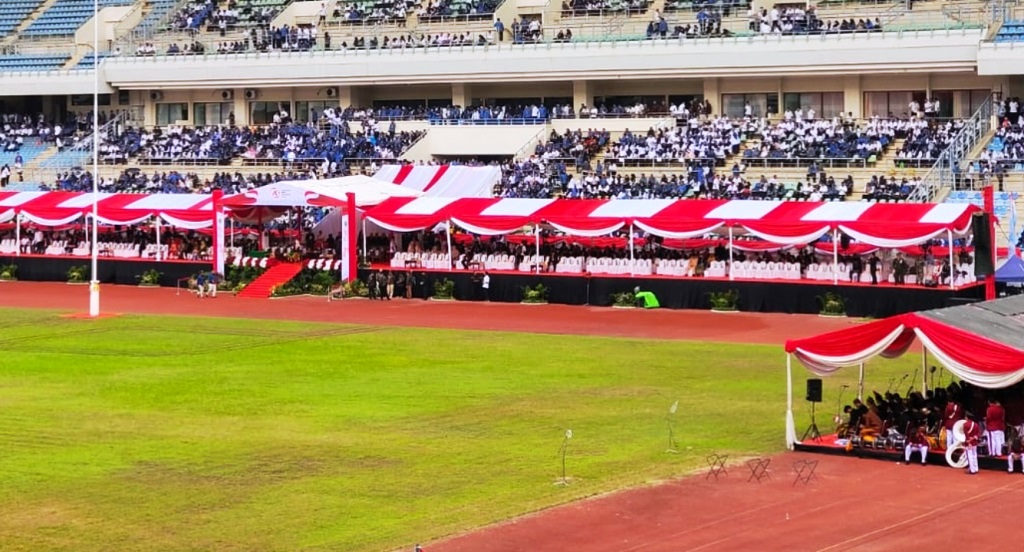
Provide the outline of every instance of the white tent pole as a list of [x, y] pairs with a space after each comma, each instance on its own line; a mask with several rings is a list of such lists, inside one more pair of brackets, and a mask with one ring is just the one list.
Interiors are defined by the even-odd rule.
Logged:
[[923, 347], [922, 348], [922, 393], [926, 393], [928, 389], [927, 383], [928, 383], [927, 375], [928, 373], [927, 349]]
[[838, 285], [838, 261], [839, 231], [837, 227], [833, 232], [833, 264], [832, 268], [834, 285]]
[[949, 252], [950, 274], [950, 288], [955, 290], [955, 282], [956, 268], [954, 262], [954, 256], [953, 237], [951, 229], [947, 229], [948, 244]]
[[734, 268], [733, 254], [734, 238], [733, 227], [730, 225], [728, 229], [729, 245], [728, 251], [729, 259], [729, 279], [734, 281], [734, 273], [733, 266]]
[[535, 237], [535, 255], [536, 259], [535, 263], [536, 271], [538, 274], [541, 272], [542, 264], [540, 258], [540, 234], [539, 225], [535, 225], [534, 229]]
[[21, 256], [21, 214], [19, 213], [15, 215], [16, 241], [16, 246], [17, 256]]
[[160, 217], [156, 215], [155, 219], [156, 249], [156, 261], [162, 260], [161, 235], [161, 224]]
[[788, 449], [792, 450], [796, 442], [796, 434], [795, 423], [793, 415], [793, 393], [792, 370], [791, 354], [787, 354], [786, 360], [787, 380], [787, 401], [786, 424], [786, 444]]
[[629, 242], [630, 264], [630, 273], [632, 277], [636, 275], [635, 267], [634, 246], [634, 229], [633, 224], [634, 223], [630, 222], [629, 231]]
[[454, 266], [454, 260], [452, 246], [452, 222], [450, 219], [446, 221], [446, 235], [447, 249], [448, 261], [447, 270], [452, 270]]
[[865, 366], [863, 362], [859, 366], [858, 394], [858, 399], [863, 400], [864, 386], [864, 382]]

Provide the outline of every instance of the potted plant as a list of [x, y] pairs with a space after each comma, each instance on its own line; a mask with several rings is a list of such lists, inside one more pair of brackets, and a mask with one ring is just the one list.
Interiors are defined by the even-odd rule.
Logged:
[[434, 296], [430, 298], [433, 300], [442, 300], [447, 301], [454, 300], [455, 283], [449, 279], [446, 278], [439, 281], [435, 281], [434, 286]]
[[739, 293], [735, 290], [729, 290], [720, 292], [711, 292], [708, 294], [712, 312], [738, 312], [738, 307]]
[[139, 287], [159, 287], [162, 273], [153, 268], [144, 272], [139, 278]]
[[532, 287], [528, 286], [524, 287], [524, 291], [522, 303], [527, 304], [547, 304], [547, 295], [548, 289], [543, 284], [539, 283], [537, 285]]
[[87, 283], [89, 268], [83, 265], [84, 266], [72, 266], [67, 273], [67, 284], [82, 284]]
[[820, 316], [831, 317], [842, 317], [846, 316], [845, 301], [838, 293], [830, 292], [826, 292], [823, 296], [819, 296], [818, 299], [821, 304]]
[[358, 279], [353, 279], [345, 284], [344, 289], [344, 298], [367, 298], [369, 294], [369, 290], [366, 283]]
[[17, 271], [18, 267], [12, 263], [8, 265], [0, 266], [0, 281], [17, 281]]
[[622, 292], [620, 293], [616, 293], [612, 295], [613, 308], [636, 308], [636, 295], [632, 292]]

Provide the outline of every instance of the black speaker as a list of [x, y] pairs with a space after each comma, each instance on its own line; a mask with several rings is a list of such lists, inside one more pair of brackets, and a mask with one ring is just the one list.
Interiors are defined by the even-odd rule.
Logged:
[[845, 234], [840, 234], [840, 250], [845, 251], [849, 249], [850, 245], [850, 237]]
[[806, 389], [806, 400], [809, 402], [818, 403], [822, 402], [822, 379], [812, 378], [807, 380]]
[[972, 219], [972, 228], [974, 249], [974, 273], [976, 277], [983, 277], [991, 275], [995, 272], [991, 232], [990, 215], [987, 213], [976, 213]]

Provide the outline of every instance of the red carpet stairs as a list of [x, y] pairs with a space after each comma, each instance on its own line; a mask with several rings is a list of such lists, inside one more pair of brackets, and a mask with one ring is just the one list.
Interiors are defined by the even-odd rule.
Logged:
[[266, 298], [270, 297], [272, 289], [289, 281], [297, 275], [302, 269], [302, 263], [280, 263], [268, 269], [260, 276], [254, 280], [241, 291], [236, 297], [257, 298]]

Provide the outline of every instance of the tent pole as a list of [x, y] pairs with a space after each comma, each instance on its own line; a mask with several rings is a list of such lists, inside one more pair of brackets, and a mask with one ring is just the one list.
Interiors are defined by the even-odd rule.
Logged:
[[630, 264], [630, 272], [631, 276], [636, 276], [635, 266], [634, 245], [634, 229], [633, 224], [634, 223], [630, 222], [629, 231], [629, 242]]
[[[347, 247], [347, 256], [343, 256], [343, 263], [348, 267], [347, 272], [348, 282], [358, 278], [358, 269], [359, 263], [357, 251], [357, 236], [356, 215], [358, 207], [356, 197], [354, 192], [347, 192], [345, 204], [346, 210], [345, 216], [348, 228], [348, 234], [345, 246]], [[364, 258], [364, 262], [369, 263], [369, 259]]]
[[834, 285], [838, 285], [838, 259], [839, 231], [837, 227], [833, 232], [833, 264], [832, 268], [833, 274], [833, 279]]
[[540, 257], [540, 241], [541, 239], [540, 234], [539, 225], [534, 225], [535, 243], [535, 253], [536, 259], [535, 263], [536, 271], [539, 274], [541, 271], [542, 265]]
[[955, 290], [955, 273], [956, 275], [954, 260], [954, 256], [953, 237], [951, 229], [947, 229], [948, 244], [949, 252], [950, 274], [950, 288]]
[[787, 401], [786, 424], [786, 444], [788, 449], [792, 450], [796, 442], [796, 434], [795, 423], [793, 415], [793, 393], [792, 370], [791, 354], [787, 353], [786, 361], [787, 383]]
[[733, 258], [734, 236], [733, 227], [730, 225], [728, 229], [729, 245], [728, 251], [729, 259], [729, 280], [734, 280], [733, 262]]
[[859, 366], [859, 370], [858, 391], [857, 398], [863, 401], [864, 385], [864, 380], [865, 366], [863, 362]]
[[928, 381], [927, 377], [928, 371], [927, 362], [927, 349], [923, 347], [922, 348], [922, 395], [928, 391]]
[[234, 231], [234, 227], [233, 218], [229, 217], [230, 239], [230, 243], [231, 247], [235, 247], [234, 237], [235, 233]]
[[161, 224], [159, 215], [155, 217], [156, 250], [155, 261], [162, 261], [161, 235]]
[[21, 256], [21, 215], [19, 212], [15, 217], [15, 223], [16, 235], [15, 240], [16, 244], [16, 256]]
[[446, 222], [446, 237], [448, 261], [447, 270], [452, 270], [454, 266], [454, 261], [452, 247], [451, 231], [452, 227], [452, 222], [449, 218]]

